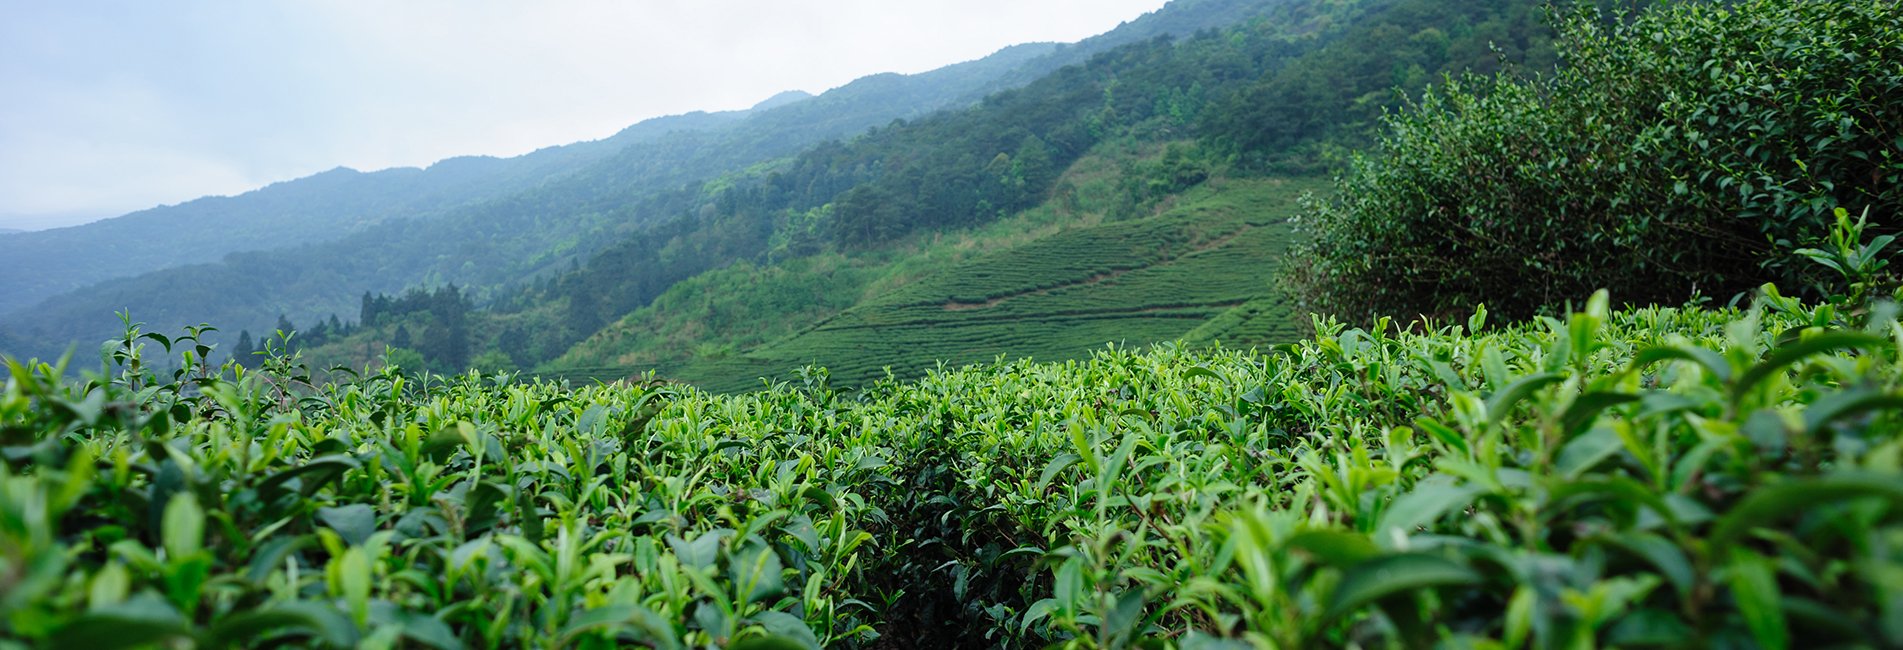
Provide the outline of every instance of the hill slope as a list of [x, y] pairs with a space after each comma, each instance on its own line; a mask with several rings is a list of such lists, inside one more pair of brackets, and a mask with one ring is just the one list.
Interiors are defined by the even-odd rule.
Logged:
[[[1016, 245], [975, 256], [893, 290], [877, 294], [788, 337], [730, 355], [713, 354], [652, 365], [664, 376], [727, 392], [757, 387], [759, 377], [784, 377], [808, 363], [826, 366], [840, 385], [857, 386], [884, 375], [886, 367], [899, 377], [915, 377], [943, 362], [956, 365], [990, 360], [1000, 355], [1051, 360], [1080, 358], [1108, 343], [1140, 344], [1183, 338], [1213, 320], [1258, 300], [1277, 305], [1267, 280], [1288, 241], [1286, 222], [1300, 193], [1321, 186], [1314, 180], [1236, 180], [1217, 182], [1188, 193], [1177, 207], [1155, 217], [1072, 227]], [[584, 342], [551, 368], [558, 374], [577, 377], [623, 377], [645, 369], [639, 357], [623, 358], [614, 351], [647, 337], [643, 323], [662, 314], [641, 311]], [[1287, 311], [1254, 309], [1229, 315], [1238, 324], [1203, 337], [1230, 345], [1256, 345], [1292, 341], [1298, 325]], [[999, 242], [983, 237], [960, 246], [986, 249]]]

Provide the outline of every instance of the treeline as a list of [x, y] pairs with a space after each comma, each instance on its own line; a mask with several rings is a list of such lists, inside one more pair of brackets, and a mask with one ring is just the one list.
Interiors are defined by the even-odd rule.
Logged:
[[470, 366], [471, 358], [474, 305], [461, 288], [452, 284], [434, 289], [413, 288], [397, 296], [367, 292], [362, 295], [357, 322], [343, 322], [335, 313], [306, 327], [299, 327], [283, 314], [279, 316], [275, 331], [254, 339], [250, 331], [241, 331], [233, 352], [234, 357], [249, 365], [259, 351], [293, 353], [335, 343], [365, 347], [364, 357], [380, 356], [388, 347], [396, 359], [408, 360], [411, 367], [450, 373]]
[[336, 314], [331, 314], [327, 320], [319, 319], [308, 327], [297, 327], [285, 314], [280, 314], [273, 331], [255, 338], [247, 328], [241, 331], [231, 351], [232, 358], [247, 366], [255, 366], [260, 353], [268, 354], [289, 353], [304, 348], [320, 346], [350, 336], [359, 330], [356, 324], [341, 321]]
[[[765, 262], [827, 250], [873, 249], [913, 233], [978, 225], [1032, 206], [1050, 197], [1061, 171], [1105, 138], [1133, 136], [1152, 141], [1197, 140], [1258, 165], [1305, 155], [1296, 145], [1327, 141], [1343, 147], [1357, 143], [1379, 112], [1443, 74], [1474, 67], [1551, 66], [1550, 42], [1537, 4], [1526, 0], [1492, 0], [1454, 5], [1428, 0], [1390, 3], [1295, 3], [1282, 16], [1178, 39], [1160, 38], [1121, 47], [1022, 87], [990, 96], [977, 106], [877, 128], [849, 141], [828, 142], [787, 160], [648, 199], [635, 211], [676, 216], [605, 248], [584, 265], [497, 300], [499, 311], [540, 313], [527, 357], [548, 359], [688, 277], [743, 259]], [[1208, 173], [1176, 164], [1158, 191], [1178, 190]], [[1300, 115], [1308, 122], [1266, 130], [1258, 122]], [[1275, 93], [1329, 79], [1329, 92]]]

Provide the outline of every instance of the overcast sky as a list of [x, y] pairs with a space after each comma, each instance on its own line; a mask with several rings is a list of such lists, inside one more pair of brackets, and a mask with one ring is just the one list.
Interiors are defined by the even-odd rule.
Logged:
[[785, 89], [822, 92], [873, 72], [922, 72], [1027, 41], [1076, 41], [1160, 7], [1166, 0], [528, 0], [84, 1], [0, 0], [0, 227], [36, 230], [214, 194], [233, 194], [342, 165], [363, 170], [422, 165], [458, 154], [516, 155], [544, 146], [604, 137], [643, 118], [691, 111], [742, 109]]

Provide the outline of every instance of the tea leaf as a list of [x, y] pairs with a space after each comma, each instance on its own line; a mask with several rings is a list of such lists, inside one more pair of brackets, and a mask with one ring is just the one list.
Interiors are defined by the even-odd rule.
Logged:
[[1378, 557], [1355, 565], [1346, 572], [1330, 598], [1328, 607], [1322, 615], [1323, 620], [1336, 619], [1375, 601], [1393, 595], [1427, 588], [1474, 585], [1481, 582], [1481, 576], [1471, 568], [1444, 557], [1419, 553], [1408, 553]]

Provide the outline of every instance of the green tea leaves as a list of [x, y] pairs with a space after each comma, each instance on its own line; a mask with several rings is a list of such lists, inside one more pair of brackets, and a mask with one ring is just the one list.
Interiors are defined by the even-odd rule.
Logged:
[[1382, 556], [1355, 565], [1346, 571], [1331, 597], [1327, 608], [1322, 615], [1325, 620], [1335, 619], [1388, 596], [1429, 588], [1473, 585], [1481, 582], [1481, 576], [1474, 570], [1460, 563], [1437, 555], [1411, 553]]
[[317, 513], [318, 519], [337, 533], [348, 543], [354, 546], [364, 544], [377, 529], [376, 514], [370, 505], [354, 504], [345, 506], [321, 508]]

